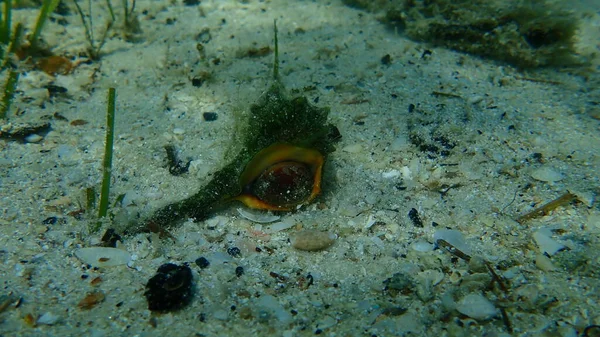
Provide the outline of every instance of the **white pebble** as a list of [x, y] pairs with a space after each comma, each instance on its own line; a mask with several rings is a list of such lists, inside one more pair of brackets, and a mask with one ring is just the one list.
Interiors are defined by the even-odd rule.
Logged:
[[269, 225], [268, 229], [265, 230], [265, 232], [271, 234], [271, 233], [275, 233], [280, 231], [288, 229], [294, 226], [294, 223], [290, 222], [278, 222], [271, 225]]
[[25, 141], [29, 142], [30, 143], [36, 143], [42, 140], [44, 138], [41, 136], [36, 134], [32, 134], [25, 137]]
[[477, 320], [486, 320], [491, 318], [495, 316], [498, 312], [494, 304], [482, 295], [473, 293], [468, 295], [463, 298], [457, 303], [456, 310], [465, 315]]
[[538, 268], [543, 271], [550, 272], [548, 271], [553, 271], [557, 269], [553, 264], [551, 260], [545, 255], [541, 254], [537, 254], [536, 257], [535, 263]]
[[218, 309], [213, 312], [213, 317], [218, 320], [225, 321], [228, 319], [228, 312], [222, 309]]
[[174, 128], [173, 131], [174, 134], [177, 135], [183, 135], [185, 132], [186, 131], [182, 128]]
[[422, 240], [418, 240], [418, 241], [413, 242], [410, 247], [414, 250], [420, 252], [426, 252], [433, 251], [434, 247], [434, 245], [426, 241]]
[[534, 170], [531, 174], [531, 175], [534, 179], [545, 182], [556, 182], [561, 180], [564, 178], [562, 174], [554, 169], [550, 167], [546, 166], [544, 166]]
[[541, 253], [545, 253], [551, 256], [555, 254], [559, 251], [565, 248], [565, 246], [551, 238], [551, 234], [550, 230], [546, 229], [541, 229], [533, 233], [533, 237]]
[[328, 232], [316, 230], [303, 230], [291, 236], [291, 243], [293, 247], [299, 250], [308, 251], [318, 251], [323, 250], [331, 246], [334, 242], [337, 237], [335, 234]]
[[399, 170], [394, 169], [386, 172], [385, 172], [382, 174], [383, 178], [387, 179], [391, 179], [400, 177], [401, 174]]
[[39, 317], [36, 324], [52, 325], [56, 323], [60, 318], [59, 316], [54, 314], [50, 312], [46, 312]]
[[344, 152], [353, 153], [358, 153], [362, 151], [362, 145], [360, 144], [352, 144], [354, 145], [349, 145], [345, 147], [342, 149]]
[[484, 99], [484, 97], [482, 96], [476, 95], [469, 98], [468, 98], [467, 102], [472, 105], [477, 104], [483, 101]]
[[79, 260], [94, 267], [106, 267], [122, 265], [127, 265], [131, 259], [130, 255], [127, 251], [115, 248], [105, 247], [89, 247], [76, 250], [75, 254]]

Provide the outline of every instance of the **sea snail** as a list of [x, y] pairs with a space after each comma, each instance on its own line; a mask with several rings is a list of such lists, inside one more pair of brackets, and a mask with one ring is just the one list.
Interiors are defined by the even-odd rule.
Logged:
[[257, 153], [246, 166], [240, 177], [241, 193], [232, 199], [241, 201], [247, 206], [251, 208], [278, 211], [290, 211], [301, 205], [306, 204], [313, 200], [321, 191], [321, 179], [324, 160], [322, 155], [319, 151], [281, 143], [277, 143], [266, 148]]

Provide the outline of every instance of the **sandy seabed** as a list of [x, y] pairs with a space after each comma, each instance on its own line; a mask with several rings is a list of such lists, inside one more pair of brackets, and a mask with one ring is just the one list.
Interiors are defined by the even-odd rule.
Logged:
[[[22, 74], [13, 108], [22, 113], [8, 116], [9, 125], [51, 123], [51, 132], [26, 142], [0, 140], [0, 336], [517, 336], [584, 336], [598, 336], [600, 321], [600, 211], [595, 199], [599, 191], [600, 143], [597, 59], [590, 59], [592, 65], [563, 72], [550, 69], [522, 72], [507, 65], [409, 40], [380, 24], [377, 15], [346, 7], [339, 1], [212, 1], [189, 6], [179, 1], [137, 1], [136, 10], [142, 30], [139, 42], [126, 42], [116, 28], [103, 48], [101, 61], [89, 62], [82, 58], [71, 74], [51, 76], [35, 69]], [[314, 105], [331, 107], [330, 119], [343, 136], [326, 163], [321, 197], [295, 213], [282, 213], [275, 230], [239, 215], [236, 204], [203, 222], [185, 221], [166, 240], [149, 233], [124, 236], [118, 248], [128, 252], [129, 264], [94, 268], [75, 257], [79, 248], [97, 245], [107, 227], [121, 230], [165, 205], [195, 193], [223, 165], [236, 131], [235, 118], [269, 87], [273, 54], [263, 49], [273, 45], [273, 19], [278, 21], [282, 81], [288, 90], [302, 92]], [[115, 219], [93, 233], [94, 216], [74, 216], [85, 202], [85, 188], [99, 186], [104, 149], [106, 93], [109, 86], [118, 89], [111, 202], [121, 195], [125, 197], [110, 209]], [[193, 301], [178, 311], [159, 314], [149, 311], [144, 288], [161, 264], [189, 264], [193, 274]], [[87, 46], [80, 19], [72, 11], [67, 25], [50, 22], [42, 38], [59, 54], [76, 55]], [[294, 249], [289, 239], [304, 228], [326, 231], [337, 236], [332, 247], [313, 253]], [[582, 23], [581, 50], [598, 52], [598, 41], [585, 36], [600, 36], [598, 13], [590, 13]], [[173, 144], [182, 158], [191, 160], [189, 172], [175, 177], [168, 172], [164, 145]], [[514, 219], [567, 193], [575, 199], [539, 217], [519, 222]], [[471, 257], [469, 262], [434, 244], [442, 236]], [[94, 22], [99, 36], [107, 11], [94, 6]], [[37, 11], [23, 9], [13, 14], [23, 22], [31, 22]], [[98, 296], [98, 304], [80, 305], [91, 294]], [[202, 269], [194, 261], [204, 256], [211, 265]], [[216, 121], [205, 121], [207, 111], [217, 113]], [[201, 58], [196, 44], [203, 43], [206, 59]], [[498, 276], [489, 273], [486, 260]], [[236, 246], [241, 254], [228, 254]]]

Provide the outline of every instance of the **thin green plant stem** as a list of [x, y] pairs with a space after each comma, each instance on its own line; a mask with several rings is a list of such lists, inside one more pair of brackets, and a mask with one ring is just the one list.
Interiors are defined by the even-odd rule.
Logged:
[[278, 44], [277, 33], [278, 33], [277, 29], [276, 20], [274, 20], [274, 60], [273, 71], [274, 81], [278, 81], [280, 80], [279, 75], [279, 61]]
[[110, 17], [111, 15], [111, 20], [114, 21], [116, 20], [113, 8], [111, 3], [110, 0], [106, 0], [107, 7], [109, 11]]
[[11, 59], [10, 55], [16, 52], [20, 46], [21, 40], [23, 33], [23, 26], [21, 23], [17, 23], [15, 27], [12, 35], [11, 40], [8, 46], [3, 46], [6, 48], [1, 51], [5, 53], [3, 58], [0, 58], [1, 65], [0, 66], [0, 70], [4, 70], [4, 69], [8, 68]]
[[92, 8], [91, 1], [88, 1], [88, 10], [90, 14], [86, 21], [86, 16], [83, 12], [81, 7], [76, 0], [73, 0], [84, 27], [85, 35], [90, 47], [88, 52], [90, 57], [95, 60], [99, 59], [100, 51], [104, 45], [107, 39], [110, 30], [112, 26], [115, 21], [113, 13], [112, 6], [110, 8], [111, 15], [111, 19], [107, 23], [106, 28], [98, 45], [96, 45], [96, 41], [94, 39], [93, 25], [92, 18]]
[[5, 53], [7, 48], [10, 41], [10, 35], [12, 12], [12, 0], [4, 0], [4, 10], [2, 15], [0, 15], [1, 22], [0, 23], [0, 57], [4, 60]]
[[100, 218], [106, 217], [108, 211], [110, 186], [112, 165], [113, 150], [114, 132], [115, 113], [116, 107], [115, 108], [116, 92], [115, 88], [109, 88], [108, 93], [106, 136], [105, 145], [105, 150], [103, 164], [103, 173], [98, 216]]
[[94, 41], [93, 22], [92, 2], [91, 0], [88, 0], [88, 12], [89, 16], [88, 17], [90, 28], [91, 40]]
[[94, 48], [94, 44], [93, 35], [91, 28], [86, 19], [82, 9], [81, 7], [76, 0], [73, 0], [74, 4], [77, 10], [83, 24], [86, 38], [91, 46], [93, 48]]
[[16, 89], [19, 76], [18, 72], [11, 70], [8, 73], [7, 80], [4, 89], [4, 96], [3, 94], [0, 110], [0, 119], [6, 119], [9, 111], [10, 111], [10, 107], [13, 100], [15, 91]]
[[43, 27], [49, 16], [56, 8], [61, 0], [44, 0], [34, 28], [33, 34], [29, 37], [29, 41], [32, 49], [35, 49], [39, 40], [39, 37], [42, 31]]

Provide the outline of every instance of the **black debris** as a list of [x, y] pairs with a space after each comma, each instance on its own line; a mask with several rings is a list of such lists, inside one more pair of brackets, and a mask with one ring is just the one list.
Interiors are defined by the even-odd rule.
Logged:
[[200, 4], [200, 0], [183, 0], [183, 3], [187, 6], [195, 6]]
[[201, 87], [204, 82], [204, 79], [200, 77], [195, 77], [191, 79], [192, 85], [195, 87]]
[[235, 273], [237, 277], [241, 277], [244, 273], [244, 268], [240, 266], [238, 266], [237, 268], [236, 266]]
[[381, 63], [384, 65], [390, 65], [391, 63], [391, 56], [388, 54], [387, 54], [381, 58]]
[[409, 211], [408, 215], [410, 219], [413, 223], [415, 227], [423, 227], [423, 223], [419, 215], [417, 210], [414, 208], [413, 208]]
[[205, 121], [216, 121], [218, 117], [217, 113], [215, 112], [206, 112], [202, 114]]
[[235, 257], [239, 257], [241, 256], [241, 252], [239, 248], [237, 247], [231, 247], [227, 249], [227, 252], [230, 256]]
[[165, 148], [167, 155], [169, 173], [175, 176], [178, 176], [182, 174], [187, 173], [190, 165], [191, 161], [184, 163], [178, 158], [174, 146], [170, 145], [166, 145]]
[[195, 262], [197, 266], [203, 269], [204, 269], [210, 266], [210, 262], [204, 257], [201, 257], [197, 259], [196, 258]]
[[179, 266], [174, 264], [169, 263], [161, 265], [158, 269], [156, 274], [150, 279], [146, 285], [146, 289], [144, 294], [148, 302], [148, 308], [152, 311], [159, 311], [163, 312], [176, 310], [180, 309], [189, 303], [193, 297], [192, 286], [193, 279], [191, 269], [186, 265]]
[[51, 97], [56, 96], [63, 94], [65, 94], [68, 92], [67, 88], [60, 86], [52, 84], [48, 84], [46, 87], [46, 90], [47, 88], [49, 94]]
[[114, 229], [110, 228], [109, 227], [104, 234], [101, 239], [102, 243], [102, 246], [107, 247], [116, 247], [117, 240], [118, 241], [122, 241], [121, 237]]
[[57, 217], [53, 216], [51, 217], [49, 217], [42, 221], [42, 224], [51, 225], [56, 224], [58, 219]]

